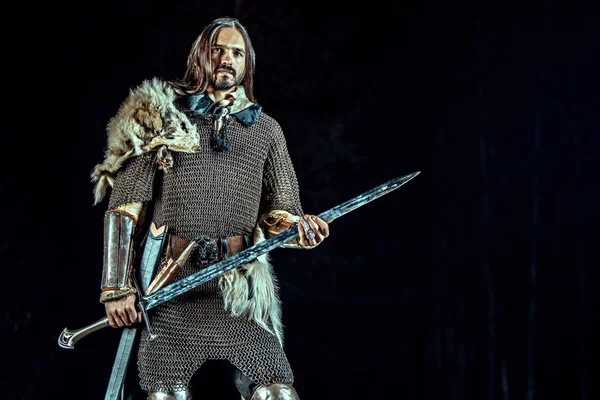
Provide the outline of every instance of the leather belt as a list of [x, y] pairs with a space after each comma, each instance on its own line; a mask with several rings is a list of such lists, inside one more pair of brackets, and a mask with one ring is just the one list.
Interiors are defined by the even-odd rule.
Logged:
[[[190, 261], [196, 261], [206, 265], [218, 262], [239, 252], [251, 246], [250, 236], [233, 236], [217, 238], [212, 238], [203, 236], [198, 239], [195, 239], [198, 244], [198, 248], [193, 252], [197, 254], [190, 257]], [[187, 239], [174, 235], [169, 235], [167, 250], [167, 256], [176, 260], [190, 243]]]

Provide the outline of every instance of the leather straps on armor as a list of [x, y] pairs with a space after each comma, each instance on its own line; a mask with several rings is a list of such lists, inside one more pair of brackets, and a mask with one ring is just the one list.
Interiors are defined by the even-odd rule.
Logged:
[[[203, 264], [211, 264], [220, 261], [225, 258], [233, 255], [251, 246], [250, 238], [247, 236], [230, 236], [228, 237], [216, 238], [202, 237], [194, 239], [198, 244], [197, 254], [190, 258]], [[169, 235], [167, 255], [173, 259], [177, 259], [190, 243], [187, 239], [174, 235]]]
[[134, 254], [134, 234], [136, 223], [136, 218], [131, 214], [126, 211], [118, 209], [112, 209], [105, 212], [104, 231], [104, 245], [103, 268], [101, 283], [101, 291], [100, 302], [104, 302], [124, 297], [137, 292], [129, 280], [132, 273]]
[[268, 215], [261, 221], [265, 224], [265, 229], [270, 237], [277, 235], [287, 230], [291, 227], [296, 225], [297, 221], [292, 221], [288, 215], [278, 215], [276, 216]]
[[[269, 238], [282, 233], [286, 231], [292, 227], [297, 225], [301, 218], [286, 211], [282, 210], [273, 210], [262, 215], [259, 219], [259, 226], [263, 231], [266, 238]], [[283, 248], [304, 249], [309, 249], [317, 246], [302, 246], [299, 242], [299, 236], [297, 238], [280, 246]]]

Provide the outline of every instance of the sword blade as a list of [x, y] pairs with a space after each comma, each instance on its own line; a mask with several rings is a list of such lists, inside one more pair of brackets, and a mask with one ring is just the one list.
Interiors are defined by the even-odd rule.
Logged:
[[421, 171], [418, 171], [410, 174], [395, 178], [368, 191], [326, 211], [320, 214], [319, 217], [328, 223], [380, 197], [398, 188], [406, 183], [418, 175]]
[[[143, 298], [147, 310], [151, 309], [184, 293], [232, 269], [249, 262], [266, 253], [298, 237], [299, 233], [297, 227], [295, 226], [282, 233], [261, 242], [217, 263], [167, 286]], [[400, 187], [418, 175], [419, 171], [410, 174], [395, 178], [370, 190], [320, 214], [319, 217], [328, 223]]]

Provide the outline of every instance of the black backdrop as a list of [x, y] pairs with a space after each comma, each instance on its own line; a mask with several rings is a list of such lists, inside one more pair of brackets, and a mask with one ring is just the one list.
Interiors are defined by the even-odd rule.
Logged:
[[[24, 4], [3, 18], [15, 26], [4, 36], [5, 100], [9, 99], [9, 124], [5, 124], [2, 184], [3, 220], [1, 256], [4, 273], [3, 366], [2, 399], [103, 398], [119, 339], [118, 330], [104, 330], [86, 337], [71, 352], [56, 346], [62, 328], [77, 329], [104, 316], [98, 301], [102, 251], [102, 224], [106, 203], [93, 207], [89, 172], [103, 157], [106, 124], [131, 89], [150, 77], [174, 78], [183, 74], [190, 46], [205, 24], [218, 15], [237, 16], [247, 26], [257, 52], [256, 95], [259, 103], [282, 124], [297, 172], [305, 211], [317, 214], [392, 178], [420, 170], [421, 174], [400, 189], [331, 223], [331, 237], [314, 251], [274, 250], [271, 255], [281, 284], [287, 353], [296, 377], [296, 387], [302, 399], [589, 399], [598, 394], [597, 378], [591, 376], [598, 310], [591, 303], [597, 284], [598, 167], [594, 160], [598, 144], [598, 97], [595, 76], [598, 65], [597, 9], [577, 4], [541, 3], [463, 5], [447, 2], [343, 4], [238, 0], [219, 2], [96, 2], [65, 4]], [[225, 381], [207, 371], [194, 378], [215, 398], [237, 398]]]

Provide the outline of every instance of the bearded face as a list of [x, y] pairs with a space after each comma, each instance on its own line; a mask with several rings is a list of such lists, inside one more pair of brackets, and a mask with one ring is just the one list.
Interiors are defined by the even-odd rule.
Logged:
[[212, 85], [215, 90], [227, 90], [235, 86], [239, 83], [236, 77], [237, 75], [235, 70], [232, 66], [225, 65], [216, 68], [213, 74], [213, 80]]
[[227, 90], [240, 84], [244, 76], [246, 59], [245, 44], [242, 36], [235, 28], [222, 28], [217, 33], [211, 49], [211, 55], [212, 65], [215, 66], [212, 76], [212, 85], [215, 90]]

